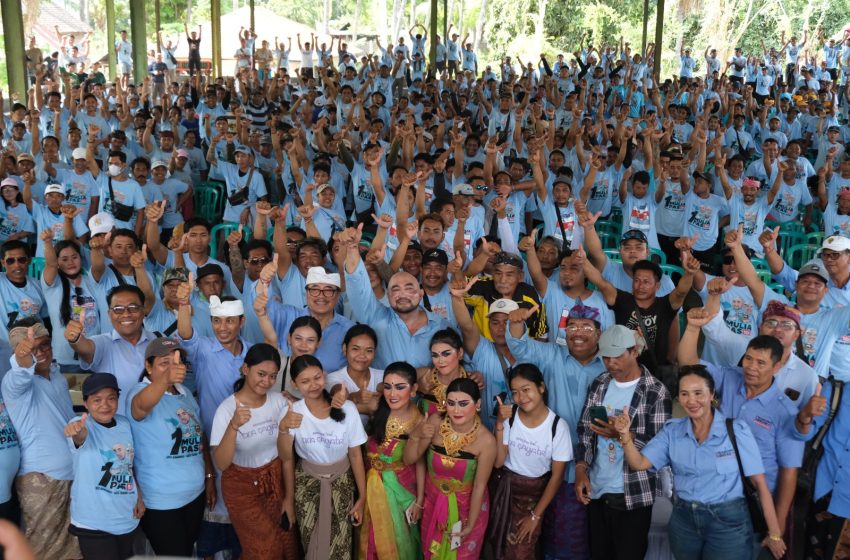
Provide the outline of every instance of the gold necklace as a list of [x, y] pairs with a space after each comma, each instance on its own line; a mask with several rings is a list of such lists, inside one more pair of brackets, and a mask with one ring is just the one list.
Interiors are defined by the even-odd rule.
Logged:
[[[445, 413], [446, 409], [446, 392], [447, 386], [440, 382], [438, 378], [438, 371], [436, 367], [432, 369], [432, 395], [435, 399], [437, 408], [440, 414]], [[458, 378], [466, 378], [467, 374], [464, 368], [460, 366], [460, 373]]]
[[408, 419], [403, 420], [398, 417], [390, 417], [387, 421], [385, 428], [385, 433], [382, 445], [385, 446], [392, 440], [409, 433], [415, 426], [418, 422], [420, 417], [418, 411], [414, 408], [413, 412]]
[[452, 426], [451, 421], [447, 416], [441, 423], [439, 433], [443, 440], [443, 446], [448, 456], [456, 457], [460, 450], [474, 441], [480, 426], [480, 419], [476, 416], [471, 430], [465, 433], [460, 433], [454, 430]]

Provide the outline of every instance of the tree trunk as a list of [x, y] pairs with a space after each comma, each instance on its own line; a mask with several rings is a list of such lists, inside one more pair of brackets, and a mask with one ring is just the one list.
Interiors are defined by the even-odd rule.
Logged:
[[186, 0], [186, 17], [185, 21], [187, 22], [187, 26], [191, 26], [192, 16], [193, 1], [191, 0]]
[[534, 43], [536, 51], [535, 54], [544, 52], [543, 51], [545, 31], [544, 27], [545, 23], [545, 14], [548, 0], [538, 0], [538, 12], [535, 18], [535, 24]]
[[323, 32], [326, 36], [329, 32], [329, 23], [331, 8], [331, 0], [323, 0]]
[[386, 44], [386, 30], [388, 29], [387, 22], [387, 0], [376, 0], [377, 4], [376, 8], [377, 16], [375, 27], [378, 37], [381, 40]]
[[81, 21], [85, 23], [89, 23], [89, 13], [88, 4], [87, 0], [79, 0], [79, 16]]
[[462, 23], [454, 20], [455, 4], [455, 0], [449, 0], [448, 9], [446, 13], [446, 19], [449, 24], [455, 23], [458, 35], [459, 33], [462, 39], [463, 36]]
[[483, 40], [484, 24], [488, 17], [487, 11], [488, 9], [488, 0], [481, 0], [479, 15], [476, 24], [474, 40], [474, 51], [479, 51], [482, 46], [487, 43]]
[[360, 15], [360, 0], [355, 0], [355, 7], [353, 27], [352, 43], [356, 43], [358, 38], [358, 34]]
[[459, 13], [459, 25], [462, 29], [464, 27], [465, 9], [465, 0], [460, 0]]
[[390, 42], [391, 41], [394, 45], [399, 35], [403, 17], [404, 7], [406, 0], [393, 0], [393, 10]]

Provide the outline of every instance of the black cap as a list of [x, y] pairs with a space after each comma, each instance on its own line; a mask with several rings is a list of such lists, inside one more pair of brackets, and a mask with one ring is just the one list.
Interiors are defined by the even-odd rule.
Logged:
[[197, 270], [196, 276], [196, 280], [199, 280], [204, 277], [210, 275], [216, 274], [220, 276], [225, 277], [222, 269], [219, 265], [212, 263], [208, 263]]
[[692, 176], [696, 179], [701, 179], [709, 183], [710, 184], [712, 183], [712, 179], [710, 175], [704, 172], [698, 171], [694, 171]]
[[422, 254], [423, 250], [419, 242], [415, 240], [409, 242], [408, 248], [408, 252], [412, 251], [416, 251]]
[[424, 253], [422, 259], [421, 265], [423, 266], [428, 263], [434, 262], [438, 263], [443, 266], [448, 266], [448, 258], [447, 254], [444, 250], [436, 248], [438, 249], [432, 249]]
[[91, 395], [105, 388], [111, 388], [116, 390], [116, 392], [120, 392], [116, 377], [110, 373], [93, 373], [86, 378], [82, 385], [82, 391], [83, 399], [87, 398]]

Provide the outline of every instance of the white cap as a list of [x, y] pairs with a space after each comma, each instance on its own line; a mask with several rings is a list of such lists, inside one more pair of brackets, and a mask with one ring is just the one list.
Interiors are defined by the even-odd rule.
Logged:
[[838, 252], [845, 251], [850, 251], [850, 238], [838, 235], [832, 235], [824, 240], [822, 249], [827, 249]]
[[328, 183], [324, 183], [320, 185], [319, 185], [316, 190], [317, 194], [321, 193], [322, 192], [326, 189], [330, 188], [330, 189], [335, 191], [335, 190], [332, 184]]
[[76, 160], [79, 159], [86, 159], [87, 157], [87, 150], [86, 148], [78, 147], [72, 151], [72, 159]]
[[65, 189], [62, 185], [58, 184], [50, 184], [45, 188], [44, 195], [55, 193], [65, 195]]
[[491, 303], [488, 311], [487, 316], [489, 316], [495, 313], [504, 313], [508, 314], [513, 311], [519, 309], [518, 303], [510, 299], [502, 298], [503, 299], [498, 299]]
[[20, 187], [16, 180], [10, 177], [7, 177], [0, 182], [0, 187], [5, 186], [12, 186], [16, 188], [20, 188]]
[[92, 216], [88, 221], [88, 226], [92, 236], [109, 232], [113, 230], [115, 226], [113, 216], [110, 214], [103, 211]]
[[158, 167], [168, 167], [168, 165], [165, 161], [161, 160], [154, 160], [151, 165], [151, 169], [154, 169]]
[[336, 273], [328, 274], [323, 267], [312, 267], [308, 269], [305, 285], [320, 284], [327, 284], [332, 285], [338, 288], [341, 286], [340, 275]]
[[471, 196], [475, 194], [475, 190], [473, 186], [467, 183], [461, 183], [454, 186], [452, 190], [452, 194], [457, 195], [466, 195]]

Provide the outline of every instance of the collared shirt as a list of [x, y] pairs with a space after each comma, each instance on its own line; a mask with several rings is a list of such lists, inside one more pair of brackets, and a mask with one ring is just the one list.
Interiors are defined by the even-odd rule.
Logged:
[[65, 441], [64, 428], [74, 416], [73, 408], [66, 379], [60, 372], [57, 362], [50, 365], [49, 379], [35, 373], [35, 364], [28, 368], [20, 367], [14, 354], [9, 361], [11, 368], [2, 380], [2, 392], [10, 418], [17, 431], [21, 449], [21, 461], [19, 475], [35, 472], [45, 474], [57, 480], [73, 480], [73, 461]]
[[[775, 379], [780, 390], [788, 396], [798, 408], [804, 405], [814, 393], [818, 381], [818, 377], [814, 370], [798, 357], [792, 353], [786, 362], [776, 374]], [[748, 337], [736, 334], [729, 330], [724, 321], [721, 313], [719, 313], [702, 329], [707, 341], [711, 340], [718, 352], [718, 366], [736, 366], [744, 355], [749, 341]]]
[[741, 368], [720, 368], [706, 362], [702, 362], [708, 369], [715, 381], [716, 392], [720, 399], [720, 409], [724, 415], [744, 421], [749, 427], [758, 445], [764, 468], [766, 481], [771, 493], [775, 492], [780, 468], [797, 468], [802, 465], [803, 445], [793, 437], [797, 407], [779, 388], [775, 382], [764, 392], [752, 398], [748, 398]]
[[[743, 496], [743, 487], [734, 448], [728, 434], [725, 415], [716, 410], [707, 438], [700, 444], [694, 435], [691, 420], [687, 418], [671, 419], [663, 428], [640, 452], [651, 462], [655, 471], [667, 466], [672, 466], [676, 494], [680, 499], [708, 504], [723, 503]], [[742, 420], [734, 420], [733, 427], [745, 475], [750, 476], [764, 473], [757, 443], [747, 423]]]
[[425, 367], [431, 365], [430, 341], [433, 334], [447, 326], [445, 321], [428, 313], [428, 322], [412, 334], [404, 322], [394, 310], [378, 302], [372, 290], [368, 274], [361, 260], [353, 273], [345, 272], [346, 289], [354, 318], [359, 322], [368, 324], [382, 336], [378, 346], [373, 366], [381, 370], [394, 361], [405, 361], [416, 367]]
[[216, 338], [200, 336], [195, 331], [189, 340], [180, 338], [194, 373], [199, 399], [201, 423], [206, 434], [211, 433], [212, 425], [216, 410], [223, 400], [234, 393], [234, 383], [240, 378], [240, 367], [244, 364], [244, 359], [250, 345], [240, 336], [241, 352], [236, 356], [222, 346]]
[[[647, 368], [641, 366], [641, 376], [635, 389], [629, 409], [629, 414], [632, 419], [632, 432], [635, 445], [640, 450], [662, 429], [665, 423], [671, 416], [672, 404], [668, 391], [662, 383], [652, 376]], [[597, 435], [590, 430], [591, 421], [589, 411], [591, 406], [602, 406], [606, 392], [614, 377], [606, 370], [594, 380], [590, 386], [577, 428], [578, 442], [577, 460], [586, 462], [589, 466], [593, 464], [595, 457]], [[656, 495], [656, 475], [647, 471], [633, 471], [623, 460], [625, 502], [628, 510], [652, 505]]]
[[[509, 348], [518, 363], [528, 362], [536, 364], [542, 372], [549, 393], [548, 406], [568, 424], [575, 452], [578, 447], [578, 435], [577, 428], [589, 387], [605, 369], [602, 359], [598, 356], [586, 365], [582, 364], [571, 355], [567, 347], [530, 340], [525, 332], [519, 339], [512, 336], [509, 328], [505, 336]], [[565, 481], [574, 482], [575, 478], [574, 462], [570, 462], [565, 473]]]
[[[818, 500], [827, 494], [832, 493], [828, 509], [831, 514], [850, 519], [850, 468], [845, 468], [850, 462], [850, 401], [846, 384], [843, 389], [839, 407], [823, 441], [823, 455], [818, 465], [815, 479], [814, 500]], [[797, 432], [796, 436], [802, 440], [809, 440], [814, 437], [826, 421], [830, 411], [830, 405], [834, 387], [831, 380], [823, 385], [821, 394], [826, 400], [827, 406], [821, 415], [814, 417], [812, 425], [805, 437]]]
[[[831, 277], [827, 284], [828, 291], [821, 304], [830, 308], [850, 305], [850, 280], [842, 287], [838, 287]], [[785, 263], [780, 272], [774, 275], [774, 279], [790, 292], [796, 292], [796, 282], [799, 274], [797, 270]]]
[[[343, 341], [346, 333], [355, 324], [351, 320], [335, 312], [330, 323], [322, 328], [321, 341], [314, 355], [320, 360], [325, 371], [335, 371], [344, 367], [347, 363], [342, 350]], [[290, 305], [283, 304], [270, 299], [267, 305], [267, 312], [276, 332], [280, 349], [284, 355], [292, 355], [288, 342], [289, 329], [293, 321], [300, 317], [310, 315], [310, 311], [307, 307], [300, 308]]]
[[128, 415], [126, 398], [131, 389], [137, 385], [139, 378], [145, 367], [144, 355], [148, 344], [158, 337], [143, 328], [138, 342], [134, 345], [126, 340], [113, 328], [111, 332], [94, 336], [89, 338], [95, 345], [95, 352], [91, 362], [86, 362], [81, 356], [80, 361], [81, 368], [97, 372], [108, 372], [114, 374], [118, 382], [119, 388], [124, 398], [119, 399], [117, 414]]
[[482, 392], [482, 408], [479, 414], [482, 423], [491, 431], [495, 428], [497, 415], [493, 414], [496, 396], [503, 392], [510, 395], [511, 391], [507, 382], [509, 368], [517, 363], [516, 359], [512, 362], [498, 352], [493, 342], [481, 336], [479, 342], [471, 357], [470, 370], [481, 372], [484, 378], [485, 386]]

